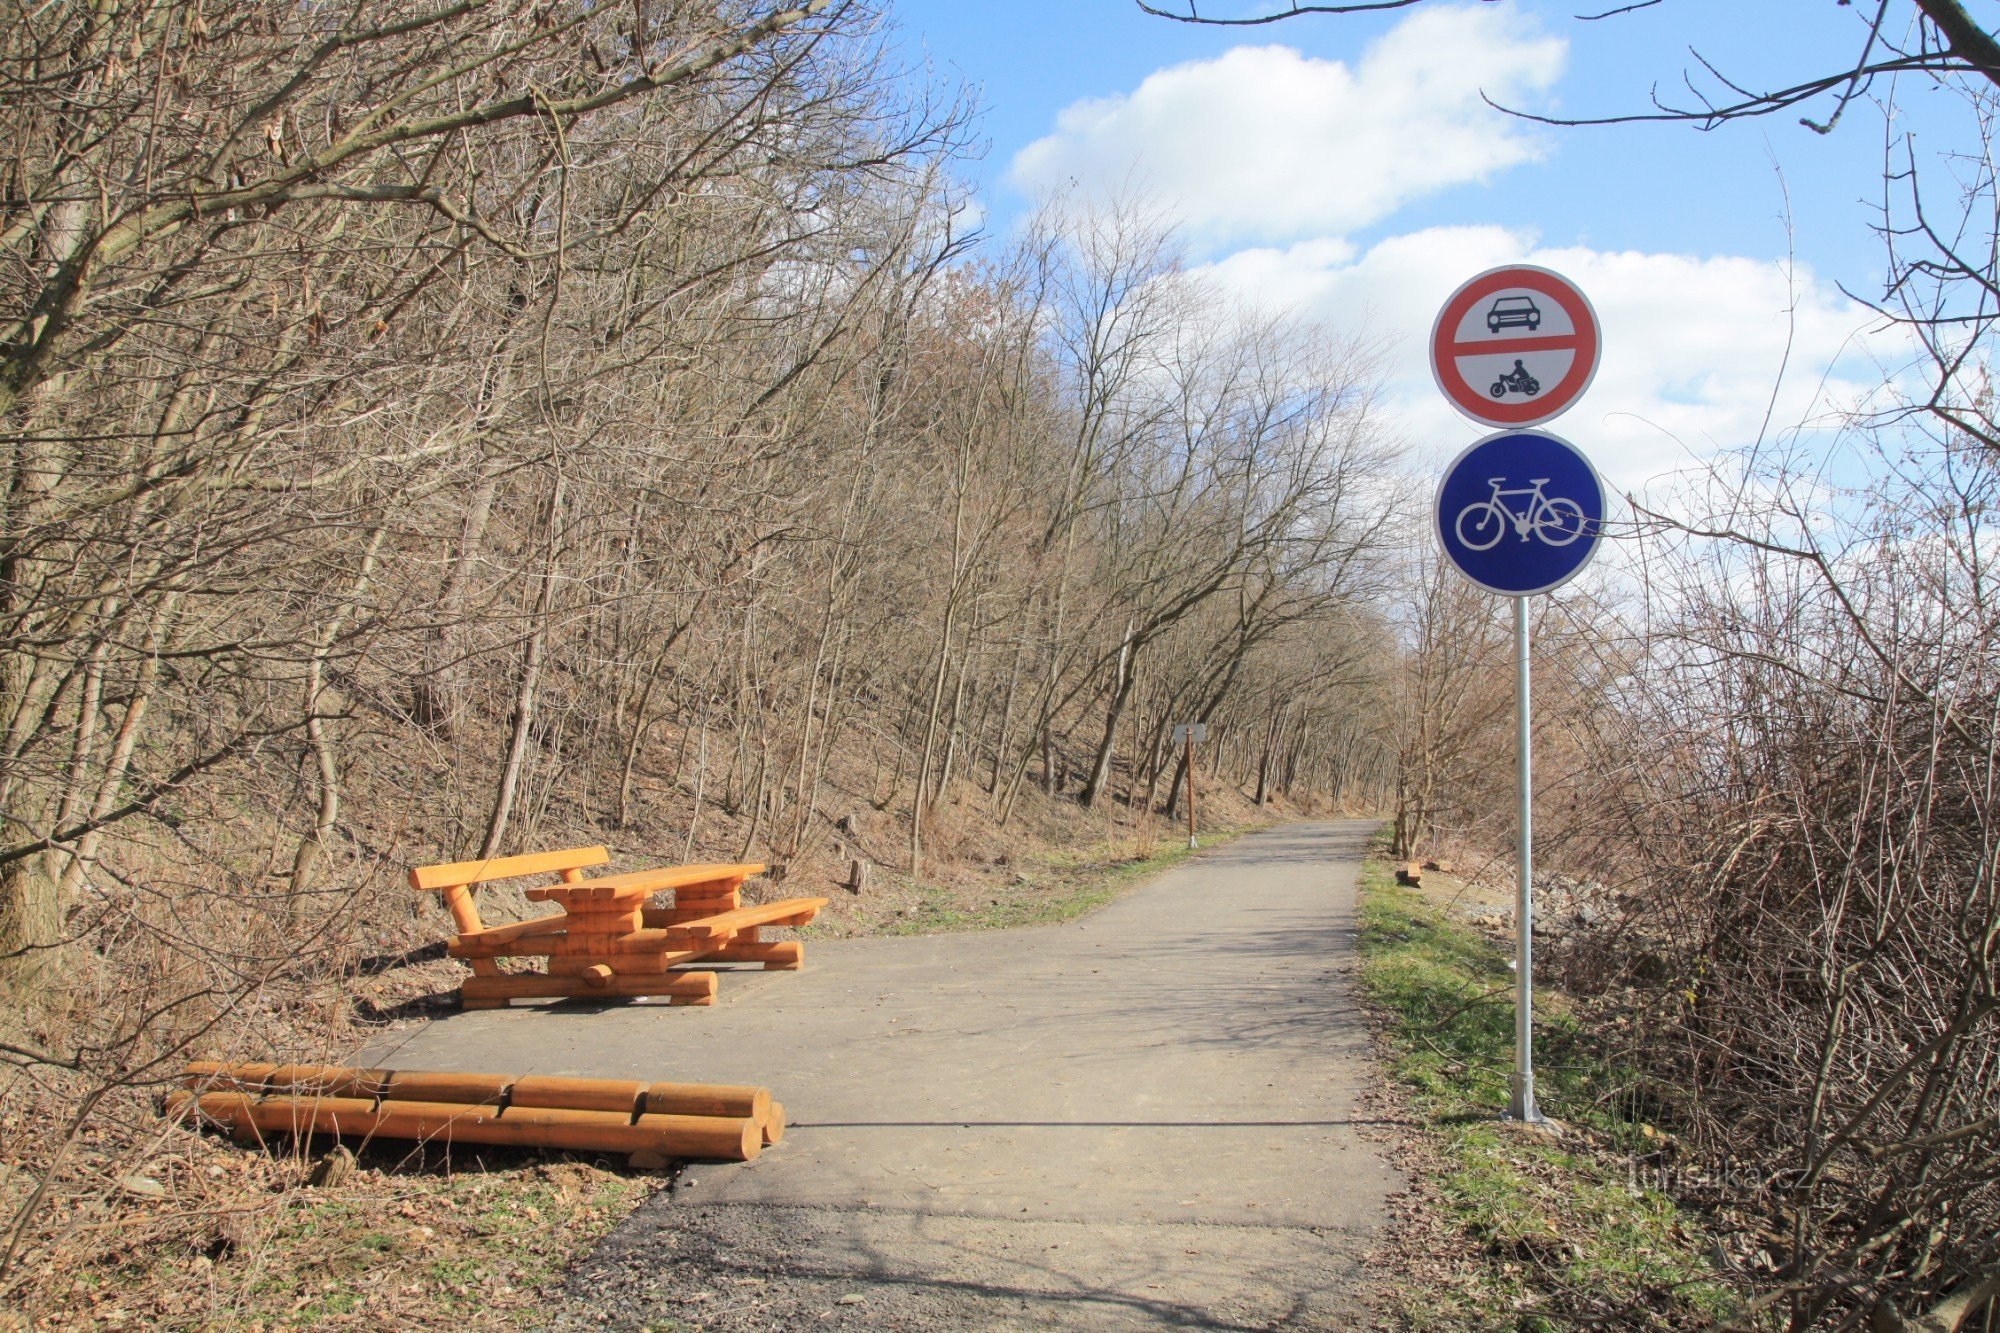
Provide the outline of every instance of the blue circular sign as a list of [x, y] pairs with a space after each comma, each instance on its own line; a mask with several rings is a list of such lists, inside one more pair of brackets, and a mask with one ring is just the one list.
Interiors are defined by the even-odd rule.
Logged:
[[1432, 511], [1442, 551], [1465, 577], [1482, 588], [1507, 596], [1525, 596], [1549, 591], [1573, 578], [1592, 558], [1599, 542], [1606, 513], [1606, 495], [1594, 469], [1579, 449], [1557, 436], [1538, 430], [1507, 430], [1484, 437], [1465, 449], [1446, 470]]

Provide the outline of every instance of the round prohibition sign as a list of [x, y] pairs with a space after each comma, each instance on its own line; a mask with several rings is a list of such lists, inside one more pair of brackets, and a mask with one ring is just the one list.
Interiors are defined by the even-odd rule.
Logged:
[[1579, 288], [1557, 273], [1532, 265], [1510, 265], [1482, 272], [1459, 287], [1446, 302], [1433, 325], [1430, 346], [1431, 367], [1438, 387], [1458, 411], [1478, 422], [1496, 426], [1529, 426], [1548, 421], [1570, 408], [1589, 387], [1598, 366], [1601, 338], [1597, 315]]

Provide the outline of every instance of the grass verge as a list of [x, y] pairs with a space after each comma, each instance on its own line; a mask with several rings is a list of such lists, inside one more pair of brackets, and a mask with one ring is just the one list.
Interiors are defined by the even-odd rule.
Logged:
[[1700, 1218], [1651, 1185], [1640, 1167], [1664, 1138], [1629, 1095], [1633, 1080], [1604, 1055], [1561, 994], [1537, 987], [1537, 1102], [1565, 1131], [1558, 1136], [1503, 1123], [1513, 1052], [1513, 974], [1506, 951], [1450, 912], [1437, 890], [1398, 887], [1387, 865], [1376, 859], [1365, 868], [1361, 886], [1363, 990], [1381, 1018], [1398, 1101], [1422, 1123], [1404, 1163], [1417, 1182], [1413, 1222], [1383, 1258], [1393, 1274], [1388, 1313], [1401, 1328], [1461, 1330], [1556, 1330], [1582, 1325], [1653, 1328], [1706, 1327], [1731, 1313], [1736, 1300], [1709, 1258], [1713, 1242]]

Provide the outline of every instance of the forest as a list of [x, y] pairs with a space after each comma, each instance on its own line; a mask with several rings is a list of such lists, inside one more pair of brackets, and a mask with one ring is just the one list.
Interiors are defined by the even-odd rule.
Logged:
[[[497, 0], [289, 8], [248, 0], [6, 6], [0, 53], [0, 1136], [0, 1301], [46, 1304], [78, 1233], [118, 1218], [117, 1180], [158, 1150], [156, 1095], [182, 1062], [209, 1048], [337, 1055], [366, 1021], [344, 985], [438, 939], [442, 919], [403, 884], [409, 865], [603, 841], [640, 861], [764, 860], [794, 887], [945, 874], [983, 830], [1035, 831], [1080, 809], [1137, 826], [1179, 815], [1191, 776], [1270, 813], [1381, 813], [1401, 854], [1509, 846], [1512, 742], [1506, 606], [1439, 568], [1368, 328], [1331, 329], [1238, 309], [1143, 204], [1088, 210], [1054, 197], [1019, 234], [983, 234], [959, 172], [978, 135], [967, 95], [898, 61], [887, 10], [861, 0], [594, 5]], [[1596, 893], [1592, 927], [1552, 961], [1570, 986], [1629, 1012], [1633, 1076], [1700, 1148], [1751, 1159], [1790, 1226], [1788, 1265], [1745, 1293], [1806, 1327], [1930, 1304], [1989, 1272], [2000, 1221], [2000, 926], [1994, 505], [2000, 438], [1986, 377], [1996, 281], [1990, 160], [1932, 196], [1892, 189], [1883, 224], [1893, 283], [1881, 306], [1922, 353], [1892, 405], [1843, 431], [1839, 469], [1769, 451], [1730, 458], [1671, 511], [1632, 513], [1614, 570], [1537, 610], [1548, 865]], [[1169, 735], [1191, 720], [1214, 728], [1195, 775]], [[1994, 86], [1938, 72], [1983, 125]]]

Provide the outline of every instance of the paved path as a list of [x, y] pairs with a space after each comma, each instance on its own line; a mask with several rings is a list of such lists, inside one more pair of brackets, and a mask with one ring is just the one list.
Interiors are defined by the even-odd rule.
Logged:
[[769, 1084], [793, 1123], [785, 1142], [750, 1166], [699, 1166], [625, 1223], [571, 1281], [578, 1325], [732, 1328], [1338, 1328], [1353, 1324], [1359, 1260], [1398, 1180], [1367, 1132], [1357, 1095], [1375, 1076], [1352, 997], [1353, 888], [1371, 823], [1289, 825], [1202, 855], [1078, 923], [1022, 930], [809, 944], [806, 972], [726, 975], [714, 1008], [546, 1006], [455, 1015], [368, 1056], [391, 1065]]

